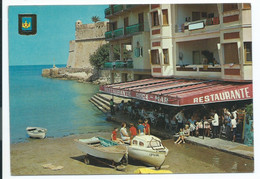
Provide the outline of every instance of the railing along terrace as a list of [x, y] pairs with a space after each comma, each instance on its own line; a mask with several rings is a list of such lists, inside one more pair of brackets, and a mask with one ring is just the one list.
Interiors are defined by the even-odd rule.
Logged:
[[108, 39], [112, 38], [112, 31], [109, 31], [105, 32], [105, 38]]
[[113, 8], [113, 13], [116, 13], [122, 10], [123, 10], [123, 5], [114, 5]]
[[114, 38], [115, 37], [119, 37], [124, 35], [124, 29], [122, 28], [120, 28], [113, 31]]
[[113, 67], [113, 69], [128, 68], [133, 68], [133, 61], [129, 60], [128, 61], [124, 62], [126, 61], [122, 61], [106, 62], [104, 64], [104, 68], [107, 69], [112, 69]]
[[126, 32], [127, 36], [129, 34], [137, 33], [135, 32], [140, 32], [144, 30], [144, 28], [143, 24], [137, 24], [133, 25], [126, 27]]
[[112, 10], [109, 6], [109, 8], [106, 8], [105, 11], [105, 17], [106, 17], [112, 14]]

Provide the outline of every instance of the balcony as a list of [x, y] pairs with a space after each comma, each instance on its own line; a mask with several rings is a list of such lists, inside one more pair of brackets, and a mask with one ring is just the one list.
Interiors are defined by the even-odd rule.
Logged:
[[202, 19], [200, 20], [188, 22], [183, 23], [185, 24], [180, 25], [176, 25], [176, 32], [184, 32], [185, 30], [189, 30], [189, 31], [201, 29], [205, 28], [207, 26], [217, 25], [220, 24], [219, 17], [214, 17], [212, 18]]
[[109, 31], [105, 32], [105, 38], [108, 39], [112, 38], [112, 31]]
[[133, 67], [133, 61], [129, 60], [130, 61], [119, 61], [109, 62], [105, 62], [104, 67], [104, 69], [132, 69]]
[[114, 5], [113, 8], [113, 13], [116, 13], [121, 11], [122, 9], [123, 11], [123, 5]]
[[125, 35], [124, 34], [124, 29], [122, 28], [120, 28], [115, 30], [114, 29], [113, 34], [115, 38], [118, 37]]
[[106, 17], [112, 14], [112, 10], [109, 6], [109, 8], [106, 8], [105, 11], [105, 17]]
[[117, 29], [113, 31], [109, 31], [105, 32], [105, 36], [106, 40], [110, 39], [124, 36], [124, 29], [122, 28], [118, 28], [120, 29]]
[[[136, 8], [138, 9], [139, 7], [139, 9], [144, 7], [144, 5], [132, 4], [127, 4], [129, 5], [116, 5], [110, 6], [110, 7], [105, 9], [104, 14], [105, 12], [105, 16], [106, 18], [113, 15], [114, 14], [116, 14], [122, 12], [129, 12], [129, 10], [132, 10]], [[145, 6], [148, 8], [149, 6], [147, 3]]]
[[142, 24], [137, 24], [133, 25], [126, 27], [126, 35], [133, 34], [137, 32], [140, 32], [144, 30], [144, 25]]
[[135, 7], [137, 5], [130, 4], [128, 5], [126, 5], [126, 9], [129, 9]]

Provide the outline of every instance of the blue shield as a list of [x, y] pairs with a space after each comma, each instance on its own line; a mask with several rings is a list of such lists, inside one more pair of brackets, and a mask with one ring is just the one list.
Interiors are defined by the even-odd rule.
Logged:
[[32, 31], [32, 17], [22, 17], [22, 30], [25, 31]]

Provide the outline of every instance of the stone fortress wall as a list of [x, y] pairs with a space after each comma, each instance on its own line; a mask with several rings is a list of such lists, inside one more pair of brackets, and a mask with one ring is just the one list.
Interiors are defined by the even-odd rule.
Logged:
[[76, 23], [75, 32], [75, 40], [70, 41], [69, 55], [67, 65], [67, 67], [74, 68], [92, 68], [91, 63], [90, 65], [89, 59], [90, 55], [94, 53], [100, 46], [106, 43], [105, 38], [105, 33], [107, 29], [107, 22], [99, 22], [92, 24], [83, 24], [79, 19]]

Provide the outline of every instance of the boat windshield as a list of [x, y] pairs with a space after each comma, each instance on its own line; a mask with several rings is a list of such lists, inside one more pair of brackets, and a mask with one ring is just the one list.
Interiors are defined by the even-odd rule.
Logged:
[[148, 148], [149, 147], [161, 147], [161, 142], [157, 140], [153, 139], [150, 141]]

